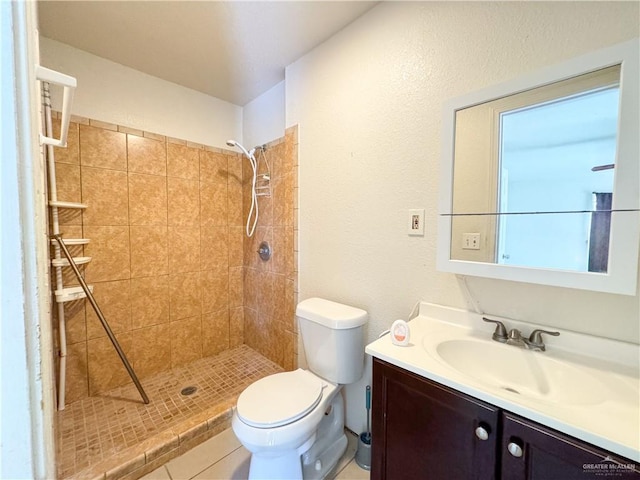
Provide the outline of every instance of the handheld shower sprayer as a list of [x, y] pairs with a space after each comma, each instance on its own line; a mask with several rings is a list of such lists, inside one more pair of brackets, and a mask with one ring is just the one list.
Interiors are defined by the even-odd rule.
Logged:
[[256, 149], [254, 148], [249, 151], [246, 150], [241, 144], [234, 140], [227, 140], [226, 144], [230, 147], [235, 147], [239, 148], [249, 161], [252, 168], [253, 176], [252, 174], [251, 206], [247, 218], [246, 226], [245, 230], [248, 237], [252, 237], [255, 231], [259, 214], [256, 190], [257, 170], [257, 162], [254, 154]]

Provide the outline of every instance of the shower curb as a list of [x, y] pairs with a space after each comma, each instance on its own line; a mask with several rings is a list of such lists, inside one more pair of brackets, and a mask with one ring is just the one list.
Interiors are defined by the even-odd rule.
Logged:
[[139, 444], [123, 450], [105, 460], [63, 479], [64, 480], [136, 480], [225, 430], [230, 427], [233, 410], [237, 400], [237, 396], [231, 399], [214, 406], [199, 414], [159, 433]]

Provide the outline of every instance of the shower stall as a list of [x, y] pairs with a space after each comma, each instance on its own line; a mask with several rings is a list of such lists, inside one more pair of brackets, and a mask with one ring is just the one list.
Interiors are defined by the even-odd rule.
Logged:
[[[80, 269], [123, 351], [138, 375], [151, 403], [144, 405], [96, 316], [83, 297], [62, 303], [63, 322], [59, 325], [55, 308], [53, 322], [56, 338], [65, 340], [64, 360], [59, 339], [55, 345], [58, 361], [65, 361], [64, 409], [57, 412], [57, 465], [59, 478], [91, 478], [105, 474], [136, 478], [229, 426], [231, 408], [243, 388], [260, 377], [297, 366], [295, 231], [294, 195], [297, 187], [297, 127], [287, 129], [284, 136], [248, 152], [235, 141], [241, 153], [86, 118], [72, 117], [68, 127], [67, 148], [53, 147], [57, 198], [87, 206], [83, 209], [60, 210], [57, 222], [61, 238], [85, 238], [91, 241], [70, 245], [73, 257], [91, 257]], [[266, 262], [257, 253], [260, 242], [268, 242], [274, 255]], [[76, 287], [71, 270], [64, 265], [61, 272], [65, 286]], [[57, 136], [63, 120], [61, 112], [53, 112], [52, 129]]]

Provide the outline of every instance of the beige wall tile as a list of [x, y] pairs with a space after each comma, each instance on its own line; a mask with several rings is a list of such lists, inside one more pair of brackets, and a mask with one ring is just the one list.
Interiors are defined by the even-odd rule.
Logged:
[[[54, 147], [54, 157], [56, 162], [75, 164], [79, 164], [79, 128], [78, 124], [74, 122], [70, 122], [68, 131], [67, 142], [67, 147]], [[52, 122], [54, 137], [59, 139], [60, 133], [60, 119], [53, 119]]]
[[142, 130], [118, 125], [117, 127], [117, 131], [120, 132], [137, 136], [141, 137], [144, 136], [144, 132]]
[[297, 297], [295, 293], [295, 281], [291, 279], [286, 279], [285, 298], [285, 321], [287, 322], [285, 325], [286, 329], [297, 332], [296, 308], [297, 304]]
[[297, 264], [295, 261], [295, 242], [296, 244], [295, 235], [295, 231], [292, 226], [285, 226], [284, 236], [285, 242], [284, 247], [286, 251], [285, 258], [285, 273], [287, 277], [293, 279], [297, 270]]
[[168, 177], [167, 181], [168, 193], [168, 224], [171, 226], [196, 226], [200, 224], [200, 186], [198, 181]]
[[220, 227], [203, 226], [200, 231], [201, 270], [205, 270], [225, 273], [228, 271], [229, 263], [228, 230], [226, 226]]
[[88, 396], [88, 376], [87, 353], [87, 342], [81, 342], [68, 345], [66, 364], [66, 380], [65, 403], [70, 403]]
[[183, 145], [172, 143], [168, 143], [167, 148], [167, 176], [193, 180], [199, 180], [199, 157], [200, 153], [198, 149], [189, 147]]
[[229, 308], [238, 307], [243, 306], [243, 276], [242, 267], [229, 268]]
[[226, 188], [228, 173], [228, 166], [227, 155], [221, 153], [217, 153], [209, 151], [201, 151], [200, 158], [200, 181], [208, 183], [223, 184]]
[[167, 176], [167, 152], [165, 142], [149, 138], [141, 137], [134, 135], [127, 135], [127, 157], [129, 165], [129, 172], [144, 173], [151, 175], [158, 175]]
[[199, 227], [181, 226], [175, 227], [173, 226], [168, 228], [169, 238], [169, 272], [173, 274], [191, 272], [199, 272], [201, 269], [201, 233]]
[[258, 272], [257, 290], [257, 304], [259, 315], [265, 315], [268, 320], [273, 319], [274, 309], [274, 279], [276, 275], [268, 272]]
[[126, 171], [127, 169], [126, 144], [126, 134], [85, 125], [80, 125], [80, 161], [83, 166], [87, 166]]
[[265, 241], [272, 245], [273, 241], [272, 236], [274, 231], [269, 227], [258, 226], [255, 231], [253, 236], [249, 238], [244, 236], [244, 258], [243, 265], [249, 267], [265, 271], [271, 267], [269, 262], [262, 261], [257, 252], [262, 241]]
[[273, 300], [272, 317], [274, 321], [274, 325], [281, 330], [285, 330], [290, 327], [290, 323], [288, 320], [288, 315], [286, 298], [287, 280], [284, 275], [276, 274], [271, 274], [272, 282], [272, 288]]
[[[110, 340], [106, 337], [88, 340], [89, 391], [91, 395], [108, 390], [117, 386], [124, 385], [131, 381], [129, 376]], [[130, 332], [116, 335], [119, 344], [130, 362], [133, 362], [131, 336]]]
[[137, 330], [133, 333], [132, 338], [136, 373], [141, 377], [168, 370], [171, 368], [171, 329], [168, 323], [160, 325], [154, 325]]
[[269, 265], [269, 271], [280, 274], [285, 274], [286, 270], [286, 259], [288, 255], [293, 255], [293, 249], [289, 252], [286, 245], [285, 230], [286, 227], [280, 226], [273, 226], [272, 245], [273, 253]]
[[286, 225], [293, 225], [293, 194], [292, 175], [281, 178], [275, 178], [272, 186], [273, 204], [273, 225], [283, 226]]
[[297, 335], [290, 331], [285, 331], [284, 335], [283, 358], [283, 368], [288, 371], [294, 370], [296, 367], [294, 363], [295, 359], [295, 351], [294, 346], [297, 342]]
[[209, 271], [205, 271], [201, 273], [202, 297], [202, 313], [209, 313], [221, 310], [228, 307], [229, 302], [228, 287], [228, 280], [229, 282], [228, 272], [221, 273]]
[[107, 122], [97, 120], [93, 119], [89, 119], [89, 124], [92, 126], [107, 130], [116, 131], [118, 131], [118, 126], [115, 124]]
[[254, 310], [258, 310], [258, 293], [259, 272], [253, 268], [245, 267], [243, 269], [243, 302], [244, 306]]
[[194, 361], [202, 357], [202, 338], [201, 317], [198, 316], [170, 322], [171, 352], [171, 358], [172, 368]]
[[202, 300], [202, 288], [199, 273], [184, 273], [186, 274], [170, 275], [169, 279], [170, 307], [170, 317], [171, 321], [189, 317], [199, 316], [202, 312], [202, 308], [201, 304]]
[[144, 137], [163, 142], [166, 142], [166, 136], [161, 135], [156, 133], [144, 131], [143, 133]]
[[83, 229], [85, 237], [91, 239], [90, 243], [85, 246], [85, 254], [92, 257], [92, 261], [87, 265], [85, 277], [88, 282], [110, 281], [130, 278], [130, 270], [129, 226], [85, 226]]
[[169, 279], [168, 275], [164, 275], [131, 279], [131, 298], [132, 320], [132, 328], [136, 329], [153, 325], [169, 323]]
[[222, 310], [202, 315], [202, 344], [203, 356], [209, 356], [218, 354], [225, 350], [229, 349], [230, 334], [229, 323], [229, 309]]
[[167, 165], [166, 145], [164, 141], [141, 137], [133, 135], [127, 135], [128, 172], [134, 172], [155, 175], [166, 176], [167, 169]]
[[59, 224], [61, 226], [82, 226], [82, 210], [78, 209], [74, 209], [58, 208]]
[[57, 199], [60, 201], [81, 202], [81, 187], [80, 166], [71, 164], [56, 162], [55, 166], [56, 174], [56, 181]]
[[226, 184], [214, 184], [200, 182], [200, 221], [202, 226], [226, 226], [228, 222], [228, 210], [227, 191]]
[[243, 266], [243, 253], [245, 233], [244, 227], [230, 226], [229, 229], [229, 239], [228, 243], [229, 249], [229, 267]]
[[130, 240], [131, 244], [131, 278], [162, 275], [168, 274], [168, 251], [167, 230], [167, 226], [131, 226]]
[[230, 320], [229, 322], [230, 334], [229, 338], [230, 348], [233, 348], [243, 344], [244, 342], [244, 307], [238, 307], [230, 309]]
[[128, 178], [129, 211], [130, 221], [130, 225], [167, 225], [167, 217], [168, 213], [167, 200], [167, 190], [166, 177], [151, 175], [129, 173]]
[[242, 162], [246, 160], [232, 156], [228, 156], [228, 180], [227, 184], [228, 198], [228, 224], [238, 226], [244, 224], [243, 219], [243, 207], [242, 203], [243, 199], [243, 188], [242, 183], [243, 181]]
[[244, 325], [243, 329], [244, 339], [244, 343], [255, 350], [260, 352], [263, 345], [263, 331], [267, 331], [260, 323], [256, 310], [249, 308], [245, 306], [243, 314]]
[[88, 206], [83, 214], [83, 225], [128, 225], [129, 220], [128, 209], [128, 188], [126, 172], [121, 171], [93, 168], [83, 166], [81, 171], [82, 181], [82, 201]]
[[[87, 336], [85, 310], [85, 300], [77, 300], [79, 301], [67, 302], [64, 303], [64, 311], [66, 338], [67, 344], [72, 344], [82, 342], [86, 342]], [[57, 312], [57, 304], [52, 310], [55, 324], [58, 325]]]
[[[130, 289], [130, 282], [128, 279], [109, 282], [94, 283], [94, 289], [93, 294], [95, 299], [110, 327], [113, 332], [127, 332], [131, 330], [131, 312]], [[87, 321], [87, 338], [90, 339], [106, 336], [105, 330], [91, 306], [87, 311], [86, 315]]]

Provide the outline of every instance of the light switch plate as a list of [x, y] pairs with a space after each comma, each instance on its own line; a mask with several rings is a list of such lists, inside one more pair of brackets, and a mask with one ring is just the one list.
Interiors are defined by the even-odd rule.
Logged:
[[408, 235], [415, 236], [424, 236], [424, 209], [409, 209], [409, 218]]

